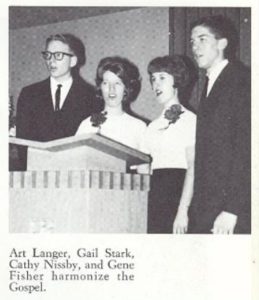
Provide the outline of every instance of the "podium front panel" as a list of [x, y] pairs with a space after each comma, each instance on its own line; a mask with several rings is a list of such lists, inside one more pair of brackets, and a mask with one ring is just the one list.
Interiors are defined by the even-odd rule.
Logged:
[[9, 224], [10, 232], [15, 233], [33, 233], [42, 232], [65, 233], [146, 233], [147, 229], [147, 199], [149, 188], [149, 175], [127, 174], [119, 172], [114, 172], [94, 170], [89, 171], [85, 170], [81, 171], [77, 170], [70, 171], [66, 170], [51, 171], [37, 170], [38, 171], [16, 172], [10, 172], [10, 191]]

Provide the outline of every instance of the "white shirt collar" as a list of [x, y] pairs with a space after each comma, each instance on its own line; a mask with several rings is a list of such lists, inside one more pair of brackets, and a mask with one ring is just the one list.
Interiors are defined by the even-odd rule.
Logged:
[[52, 97], [53, 107], [55, 107], [55, 95], [57, 87], [60, 83], [62, 85], [60, 99], [60, 107], [61, 109], [64, 103], [68, 93], [71, 87], [73, 82], [73, 78], [71, 77], [70, 77], [66, 80], [62, 82], [63, 83], [57, 81], [55, 78], [51, 77], [50, 76], [50, 81], [51, 93]]
[[207, 91], [207, 95], [208, 95], [212, 88], [216, 80], [222, 71], [227, 65], [230, 62], [226, 59], [223, 60], [207, 72], [207, 75], [209, 79]]
[[56, 87], [59, 85], [57, 84], [61, 84], [62, 86], [62, 88], [68, 86], [70, 87], [72, 85], [73, 79], [74, 78], [70, 77], [66, 80], [61, 82], [58, 82], [55, 78], [51, 77], [50, 78], [51, 86]]

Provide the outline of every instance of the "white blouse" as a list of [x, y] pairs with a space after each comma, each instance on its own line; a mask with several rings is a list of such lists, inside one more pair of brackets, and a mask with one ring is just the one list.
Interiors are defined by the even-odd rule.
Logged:
[[[118, 116], [108, 115], [106, 120], [101, 126], [100, 134], [107, 137], [119, 142], [125, 145], [139, 150], [141, 141], [143, 139], [144, 133], [146, 129], [146, 124], [142, 121], [124, 112], [123, 114]], [[89, 117], [83, 121], [80, 125], [76, 134], [77, 135], [89, 133], [98, 133], [98, 127], [93, 127]]]
[[144, 138], [141, 144], [141, 151], [148, 153], [152, 156], [152, 169], [169, 168], [180, 168], [187, 169], [188, 167], [186, 153], [187, 148], [195, 146], [196, 120], [196, 115], [182, 106], [182, 111], [184, 111], [176, 122], [171, 124], [168, 126], [169, 121], [164, 116], [165, 109], [159, 117], [150, 123], [146, 130]]

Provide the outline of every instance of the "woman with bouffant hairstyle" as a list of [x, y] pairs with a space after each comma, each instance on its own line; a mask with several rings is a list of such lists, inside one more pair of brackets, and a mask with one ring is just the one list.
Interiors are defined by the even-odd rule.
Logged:
[[135, 101], [140, 91], [141, 85], [141, 78], [137, 67], [131, 62], [128, 59], [117, 56], [107, 57], [101, 60], [98, 65], [96, 75], [96, 96], [102, 101], [102, 107], [100, 112], [93, 115], [82, 122], [76, 134], [93, 133], [99, 133], [128, 146], [134, 148], [139, 149], [141, 139], [142, 139], [146, 126], [144, 122], [128, 114], [126, 111], [128, 111], [132, 102]]
[[148, 66], [148, 71], [152, 88], [154, 92], [156, 100], [163, 108], [162, 112], [159, 117], [150, 123], [146, 131], [145, 137], [143, 140], [141, 150], [152, 156], [152, 164], [151, 189], [149, 194], [148, 209], [148, 233], [186, 233], [188, 225], [188, 209], [192, 196], [193, 186], [194, 148], [195, 142], [196, 116], [184, 106], [180, 103], [186, 89], [189, 85], [191, 78], [188, 66], [182, 56], [175, 55], [169, 56], [157, 57], [150, 62]]

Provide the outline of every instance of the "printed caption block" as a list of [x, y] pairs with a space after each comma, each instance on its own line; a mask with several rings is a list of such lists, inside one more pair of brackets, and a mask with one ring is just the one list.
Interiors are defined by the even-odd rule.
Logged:
[[135, 281], [135, 257], [132, 251], [127, 248], [122, 249], [104, 248], [92, 248], [94, 249], [80, 248], [70, 251], [54, 250], [50, 251], [37, 248], [32, 248], [29, 250], [14, 248], [10, 250], [9, 261], [9, 290], [13, 292], [18, 292], [32, 294], [46, 292], [50, 281], [53, 285], [57, 282], [73, 282], [77, 281], [106, 282], [116, 281], [121, 282]]

